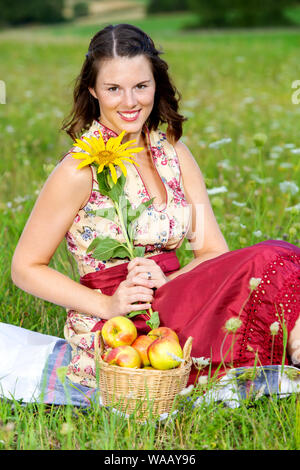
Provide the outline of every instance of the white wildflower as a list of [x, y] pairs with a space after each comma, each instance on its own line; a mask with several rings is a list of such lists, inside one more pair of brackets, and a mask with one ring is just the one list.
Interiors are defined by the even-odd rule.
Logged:
[[207, 189], [207, 193], [210, 195], [211, 195], [227, 192], [227, 188], [224, 186], [220, 186], [222, 187], [217, 187], [209, 189]]
[[208, 366], [210, 362], [210, 358], [201, 357], [197, 358], [195, 357], [191, 357], [192, 361], [194, 365], [197, 369], [201, 369], [206, 367]]
[[[208, 133], [212, 133], [215, 132], [215, 127], [213, 126], [208, 126], [203, 129], [204, 131], [204, 132]], [[181, 139], [182, 141], [182, 138]]]
[[251, 277], [249, 282], [249, 286], [251, 290], [251, 291], [257, 288], [260, 283], [262, 279], [260, 278]]
[[255, 396], [255, 400], [257, 400], [262, 397], [265, 393], [266, 384], [263, 384], [259, 389]]
[[[232, 170], [232, 167], [228, 159], [224, 159], [226, 160], [223, 160], [217, 163], [217, 166], [224, 169], [228, 170]], [[211, 144], [208, 145], [211, 146]]]
[[297, 149], [293, 149], [292, 148], [291, 153], [296, 154], [300, 154], [300, 148], [295, 148]]
[[273, 322], [270, 326], [270, 332], [272, 336], [274, 336], [278, 334], [279, 330], [279, 323], [280, 322], [277, 321]]
[[217, 141], [211, 143], [207, 146], [210, 148], [218, 149], [221, 146], [228, 143], [232, 142], [232, 139], [230, 138], [224, 138]]
[[239, 202], [234, 200], [233, 199], [232, 204], [239, 207], [243, 207], [247, 205], [246, 204], [245, 202]]
[[242, 322], [239, 318], [235, 317], [231, 317], [230, 319], [226, 321], [225, 325], [225, 329], [229, 332], [227, 333], [236, 333], [237, 330], [241, 327], [242, 323]]
[[254, 230], [253, 235], [257, 237], [261, 237], [262, 236], [262, 232], [259, 230], [256, 231], [255, 232]]
[[198, 379], [198, 384], [201, 385], [206, 385], [208, 382], [208, 376], [206, 375], [204, 376], [200, 376]]
[[282, 193], [289, 193], [293, 195], [294, 195], [299, 192], [299, 188], [296, 183], [288, 181], [285, 181], [278, 184]]
[[75, 428], [73, 424], [71, 423], [64, 422], [61, 427], [60, 431], [62, 435], [68, 435], [66, 434], [70, 433], [75, 430]]
[[190, 385], [179, 392], [179, 395], [184, 396], [189, 395], [192, 391], [194, 387], [194, 385], [190, 384], [192, 385]]
[[282, 162], [281, 164], [280, 162], [279, 168], [286, 169], [293, 168], [293, 164], [288, 162]]
[[296, 205], [286, 208], [285, 211], [295, 213], [295, 214], [300, 213], [300, 203], [296, 204]]

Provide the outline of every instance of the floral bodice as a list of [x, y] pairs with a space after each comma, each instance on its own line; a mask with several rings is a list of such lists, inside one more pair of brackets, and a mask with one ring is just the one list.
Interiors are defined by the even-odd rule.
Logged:
[[[156, 255], [166, 250], [176, 250], [182, 243], [190, 226], [190, 207], [185, 199], [178, 157], [174, 148], [167, 140], [165, 133], [159, 130], [149, 132], [146, 127], [146, 138], [154, 165], [163, 183], [167, 195], [165, 207], [159, 210], [155, 205], [155, 199], [135, 222], [135, 231], [134, 246], [145, 246], [145, 257]], [[95, 215], [91, 212], [100, 209], [113, 207], [113, 201], [108, 197], [100, 193], [97, 179], [96, 168], [90, 164], [93, 180], [90, 197], [86, 205], [78, 211], [71, 226], [65, 236], [68, 249], [73, 255], [77, 263], [80, 277], [88, 273], [105, 269], [121, 263], [128, 262], [127, 258], [116, 258], [105, 261], [100, 261], [93, 258], [92, 253], [87, 253], [87, 249], [93, 239], [99, 236], [110, 236], [121, 242], [126, 242], [118, 225], [118, 219], [114, 221]], [[147, 201], [151, 198], [136, 165], [124, 161], [127, 170], [127, 174], [124, 192], [129, 201], [134, 209], [142, 202]], [[118, 135], [95, 119], [91, 126], [80, 138], [98, 136], [100, 131], [105, 142], [111, 137]], [[118, 178], [121, 173], [120, 169], [117, 165], [116, 170]], [[78, 147], [72, 147], [72, 151], [83, 151]]]

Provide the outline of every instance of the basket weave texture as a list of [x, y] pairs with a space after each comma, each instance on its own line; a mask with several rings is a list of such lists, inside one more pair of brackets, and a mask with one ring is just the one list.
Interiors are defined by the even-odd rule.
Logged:
[[128, 368], [111, 365], [102, 360], [101, 355], [104, 350], [104, 344], [100, 330], [95, 333], [95, 356], [99, 379], [99, 388], [102, 402], [104, 406], [113, 406], [120, 411], [129, 415], [134, 412], [136, 416], [144, 419], [148, 417], [151, 412], [153, 417], [170, 411], [174, 402], [176, 395], [186, 387], [190, 372], [192, 363], [190, 356], [192, 344], [192, 337], [188, 338], [183, 348], [183, 357], [184, 361], [176, 368], [168, 370], [145, 369], [141, 368], [137, 369]]

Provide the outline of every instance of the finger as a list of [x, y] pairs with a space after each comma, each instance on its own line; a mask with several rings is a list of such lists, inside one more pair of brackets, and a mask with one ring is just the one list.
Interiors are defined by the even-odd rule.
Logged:
[[133, 269], [129, 274], [128, 272], [128, 277], [135, 277], [139, 275], [146, 278], [147, 280], [148, 276], [148, 272], [150, 272], [151, 276], [151, 278], [156, 277], [159, 271], [151, 266], [152, 267], [147, 266], [143, 266], [139, 265], [134, 268]]
[[129, 279], [129, 286], [142, 286], [146, 288], [151, 289], [155, 286], [154, 285], [153, 281], [142, 277], [134, 277]]
[[133, 294], [130, 296], [130, 303], [137, 302], [137, 301], [152, 302], [153, 300], [153, 291], [151, 296], [151, 294], [143, 294], [139, 293]]
[[128, 271], [130, 271], [136, 266], [144, 265], [149, 266], [149, 264], [153, 265], [153, 266], [157, 264], [155, 261], [147, 258], [140, 257], [136, 257], [128, 263], [127, 267], [128, 269]]
[[133, 311], [146, 310], [150, 309], [152, 304], [150, 303], [142, 303], [138, 304], [130, 304], [129, 309], [130, 307], [130, 311]]

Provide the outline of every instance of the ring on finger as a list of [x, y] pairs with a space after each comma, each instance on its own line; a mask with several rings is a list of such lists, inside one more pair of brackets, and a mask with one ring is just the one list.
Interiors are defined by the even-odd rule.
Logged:
[[148, 281], [149, 280], [151, 279], [151, 272], [147, 272]]

